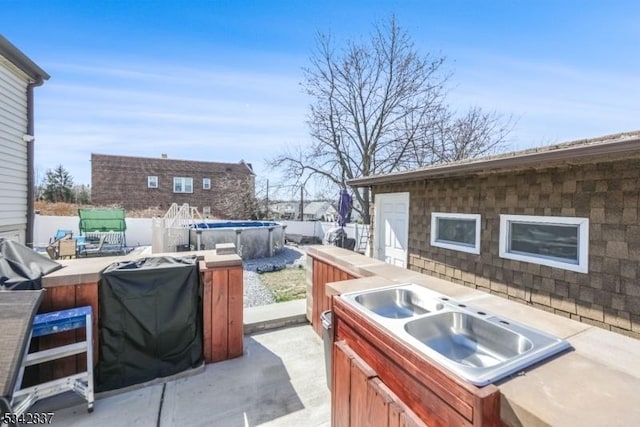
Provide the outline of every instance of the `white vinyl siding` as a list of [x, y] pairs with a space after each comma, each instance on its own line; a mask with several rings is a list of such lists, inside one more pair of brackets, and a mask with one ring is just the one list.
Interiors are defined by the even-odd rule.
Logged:
[[27, 218], [27, 146], [23, 139], [27, 129], [27, 77], [0, 56], [0, 201], [0, 235], [19, 236], [21, 242], [24, 243]]
[[16, 241], [21, 243], [25, 241], [25, 233], [22, 231], [16, 230], [12, 230], [4, 231], [1, 227], [0, 230], [0, 238]]

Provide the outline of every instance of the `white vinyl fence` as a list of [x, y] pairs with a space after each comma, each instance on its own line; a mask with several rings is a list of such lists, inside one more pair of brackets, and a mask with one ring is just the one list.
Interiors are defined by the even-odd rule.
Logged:
[[[79, 235], [79, 216], [48, 216], [36, 215], [34, 225], [34, 242], [36, 246], [46, 245], [55, 234], [58, 229], [67, 229], [72, 231], [74, 235]], [[152, 218], [126, 218], [126, 238], [127, 246], [150, 246], [152, 243]]]
[[[58, 229], [71, 229], [75, 236], [79, 234], [79, 216], [48, 216], [36, 215], [34, 226], [34, 241], [36, 245], [40, 245], [47, 244], [51, 238], [55, 235]], [[152, 218], [126, 218], [126, 241], [128, 246], [150, 246], [153, 244], [152, 233]], [[287, 226], [285, 230], [286, 234], [299, 234], [305, 236], [315, 236], [322, 240], [328, 230], [337, 227], [336, 223], [331, 222], [309, 221], [277, 221]], [[361, 224], [351, 223], [344, 227], [348, 237], [356, 239], [356, 244], [358, 244], [361, 234], [366, 226]]]
[[[287, 226], [286, 231], [287, 234], [299, 234], [305, 236], [315, 236], [322, 239], [328, 230], [338, 227], [335, 222], [305, 221], [277, 221]], [[354, 223], [349, 223], [344, 228], [348, 237], [355, 239], [357, 244], [364, 229], [369, 227], [366, 225]]]

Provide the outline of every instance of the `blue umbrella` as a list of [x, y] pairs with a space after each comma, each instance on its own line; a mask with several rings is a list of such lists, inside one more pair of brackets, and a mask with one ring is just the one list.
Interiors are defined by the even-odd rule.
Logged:
[[340, 192], [339, 200], [338, 205], [338, 223], [342, 228], [351, 220], [352, 202], [352, 198], [345, 187]]

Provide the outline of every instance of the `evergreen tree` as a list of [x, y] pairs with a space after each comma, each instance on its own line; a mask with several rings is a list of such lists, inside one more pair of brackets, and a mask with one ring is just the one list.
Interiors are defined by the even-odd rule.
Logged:
[[73, 179], [69, 172], [61, 165], [58, 165], [55, 169], [51, 170], [52, 169], [46, 170], [45, 187], [43, 194], [44, 200], [50, 202], [69, 202], [73, 201]]

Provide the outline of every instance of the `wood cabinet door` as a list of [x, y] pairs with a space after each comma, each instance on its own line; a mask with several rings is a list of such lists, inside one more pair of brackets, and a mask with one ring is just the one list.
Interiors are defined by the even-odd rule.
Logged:
[[426, 426], [378, 377], [374, 370], [363, 361], [344, 341], [334, 343], [333, 347], [332, 398], [332, 427], [398, 427], [402, 426], [411, 427], [417, 427]]
[[350, 427], [351, 381], [351, 360], [357, 355], [343, 342], [334, 342], [332, 352], [332, 375], [331, 406], [332, 426], [337, 427]]

